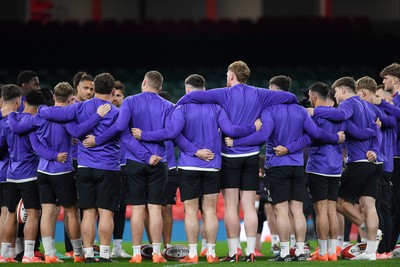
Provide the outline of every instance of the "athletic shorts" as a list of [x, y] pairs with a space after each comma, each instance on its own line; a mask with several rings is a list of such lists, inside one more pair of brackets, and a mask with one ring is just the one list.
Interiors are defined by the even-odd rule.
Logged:
[[38, 171], [37, 182], [39, 188], [40, 202], [43, 204], [56, 204], [65, 207], [69, 207], [77, 204], [77, 191], [73, 172], [71, 172], [59, 175], [50, 175], [39, 172]]
[[213, 172], [209, 171], [203, 171], [187, 170], [179, 169], [179, 185], [181, 197], [181, 201], [189, 200], [201, 197], [201, 196], [211, 194], [215, 194], [220, 192], [220, 171]]
[[92, 168], [86, 168], [82, 167], [77, 170], [78, 205], [80, 209], [99, 208], [105, 209], [111, 211], [118, 211], [121, 197], [121, 180], [120, 171], [105, 170]]
[[259, 154], [251, 156], [234, 158], [226, 157], [222, 156], [221, 182], [221, 189], [233, 188], [237, 188], [243, 190], [256, 191], [259, 186], [258, 179], [259, 181]]
[[7, 184], [6, 182], [2, 182], [1, 184], [0, 182], [0, 207], [7, 206]]
[[34, 181], [19, 183], [7, 182], [7, 205], [9, 213], [14, 213], [19, 202], [22, 197], [22, 201], [23, 199], [25, 209], [34, 209], [39, 210], [41, 209], [40, 200], [37, 182], [35, 179]]
[[271, 199], [271, 204], [275, 205], [284, 202], [293, 200], [303, 202], [307, 194], [306, 182], [306, 178], [304, 172], [304, 167], [300, 166], [280, 166], [266, 169], [267, 179], [270, 181], [267, 184]]
[[308, 185], [310, 194], [312, 198], [313, 203], [323, 200], [337, 201], [339, 186], [340, 181], [340, 177], [331, 177], [309, 173], [308, 174]]
[[351, 162], [353, 163], [348, 163], [342, 174], [339, 190], [338, 197], [348, 200], [352, 200], [357, 199], [361, 196], [368, 196], [372, 197], [376, 199], [377, 194], [377, 190], [380, 177], [383, 171], [383, 164], [376, 164], [369, 162]]
[[177, 189], [179, 185], [179, 177], [178, 170], [175, 168], [173, 169], [168, 170], [168, 180], [166, 192], [166, 204], [169, 205], [175, 205], [176, 203], [176, 195]]
[[126, 164], [125, 171], [127, 177], [128, 185], [128, 191], [127, 204], [134, 205], [144, 205], [148, 204], [161, 205], [165, 205], [166, 197], [165, 198], [168, 176], [168, 172], [166, 164], [161, 162], [155, 166], [134, 161], [128, 159]]

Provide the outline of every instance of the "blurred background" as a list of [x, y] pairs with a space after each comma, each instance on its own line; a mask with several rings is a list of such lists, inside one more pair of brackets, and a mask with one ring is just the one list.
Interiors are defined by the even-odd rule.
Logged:
[[244, 60], [252, 71], [249, 84], [265, 87], [272, 76], [283, 74], [293, 77], [292, 91], [301, 97], [300, 89], [308, 86], [315, 81], [322, 81], [330, 84], [339, 77], [349, 75], [358, 78], [367, 74], [382, 82], [378, 74], [383, 67], [400, 60], [400, 0], [189, 0], [0, 0], [0, 32], [1, 38], [0, 83], [15, 83], [19, 70], [30, 69], [37, 72], [42, 86], [51, 88], [62, 80], [72, 82], [73, 74], [82, 70], [94, 75], [106, 71], [125, 84], [129, 94], [138, 93], [144, 75], [147, 71], [155, 69], [161, 72], [165, 78], [164, 90], [169, 91], [175, 101], [184, 94], [183, 81], [189, 74], [198, 73], [206, 78], [208, 88], [225, 86], [227, 66], [233, 61]]

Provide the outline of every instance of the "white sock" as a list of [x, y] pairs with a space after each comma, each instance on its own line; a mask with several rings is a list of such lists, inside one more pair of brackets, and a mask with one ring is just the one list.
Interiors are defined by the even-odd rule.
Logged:
[[57, 251], [56, 249], [55, 242], [54, 238], [52, 236], [52, 241], [51, 242], [54, 255], [56, 255]]
[[361, 243], [366, 243], [367, 242], [367, 238], [365, 237], [366, 238], [361, 238]]
[[197, 244], [188, 244], [189, 246], [189, 257], [192, 258], [196, 256], [197, 254]]
[[295, 255], [298, 256], [301, 254], [304, 254], [304, 247], [305, 243], [303, 242], [296, 242], [296, 246]]
[[42, 241], [45, 253], [45, 255], [47, 255], [51, 257], [55, 256], [54, 255], [54, 253], [52, 243], [52, 237], [50, 236], [46, 236], [48, 237], [42, 237]]
[[161, 255], [161, 243], [152, 243], [153, 250], [152, 254], [156, 254]]
[[165, 244], [164, 247], [166, 248], [170, 248], [171, 246], [171, 244]]
[[340, 246], [342, 249], [343, 246], [344, 236], [338, 236], [337, 239], [337, 246]]
[[[24, 243], [24, 256], [28, 257], [29, 258], [35, 257], [34, 256], [34, 252], [35, 240], [25, 240]], [[51, 247], [51, 244], [50, 245]]]
[[338, 239], [328, 239], [328, 255], [331, 255], [336, 254], [337, 240]]
[[376, 253], [376, 249], [377, 247], [376, 243], [378, 243], [374, 240], [372, 241], [368, 240], [367, 243], [366, 250], [365, 248], [365, 253], [368, 254]]
[[201, 242], [202, 240], [201, 245], [201, 251], [202, 251], [207, 248], [207, 244], [206, 239], [202, 239]]
[[214, 257], [216, 256], [215, 252], [215, 248], [216, 244], [208, 243], [207, 244], [207, 256], [211, 256]]
[[237, 250], [242, 250], [240, 239], [240, 237], [237, 237]]
[[1, 256], [4, 258], [10, 258], [10, 255], [11, 243], [2, 242], [1, 246], [2, 246]]
[[290, 237], [290, 247], [295, 247], [296, 243], [296, 239], [294, 234], [291, 234]]
[[366, 232], [367, 228], [366, 230], [366, 225], [367, 224], [363, 223], [359, 226], [358, 227], [358, 228], [365, 232]]
[[318, 253], [319, 255], [324, 256], [327, 252], [327, 243], [328, 241], [326, 240], [318, 239], [318, 248], [319, 246]]
[[93, 247], [89, 247], [87, 248], [83, 248], [84, 254], [85, 254], [85, 258], [94, 258], [94, 254]]
[[247, 237], [247, 243], [246, 254], [247, 256], [251, 254], [252, 253], [254, 254], [256, 242], [256, 237]]
[[110, 257], [110, 246], [102, 245], [100, 245], [100, 257], [102, 258], [109, 259]]
[[24, 252], [24, 239], [19, 237], [16, 240], [16, 254], [18, 254], [22, 252], [23, 250]]
[[16, 256], [15, 251], [15, 247], [13, 248], [12, 246], [10, 249], [10, 256], [11, 258], [15, 258]]
[[288, 255], [289, 255], [290, 246], [290, 242], [280, 242], [280, 247], [281, 251], [280, 253], [280, 257], [284, 258], [285, 257]]
[[83, 254], [82, 239], [80, 238], [81, 239], [76, 239], [72, 240], [72, 239], [70, 240], [73, 248], [74, 254], [75, 256], [79, 256]]
[[275, 234], [274, 234], [272, 235], [271, 236], [271, 246], [278, 245], [279, 241], [279, 235]]
[[122, 249], [122, 239], [114, 239], [113, 244], [113, 249]]
[[133, 250], [133, 257], [137, 255], [141, 255], [141, 245], [137, 246], [132, 246]]
[[230, 257], [235, 256], [233, 255], [237, 254], [237, 250], [238, 244], [237, 246], [238, 238], [227, 238], [228, 248], [229, 253], [228, 251]]

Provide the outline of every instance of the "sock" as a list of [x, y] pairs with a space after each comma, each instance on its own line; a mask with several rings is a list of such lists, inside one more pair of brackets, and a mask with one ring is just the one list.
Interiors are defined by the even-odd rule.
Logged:
[[70, 240], [73, 248], [74, 254], [75, 256], [79, 256], [83, 254], [82, 239], [80, 238], [81, 239], [76, 239], [72, 240], [72, 239]]
[[133, 250], [133, 257], [137, 255], [141, 255], [141, 245], [137, 246], [132, 246]]
[[85, 258], [94, 258], [94, 254], [93, 247], [89, 247], [87, 248], [83, 248], [84, 254], [85, 254]]
[[280, 247], [281, 251], [280, 253], [280, 257], [284, 258], [285, 257], [288, 255], [289, 255], [290, 243], [291, 242], [280, 242]]
[[152, 254], [156, 254], [161, 255], [161, 250], [160, 252], [161, 248], [161, 243], [153, 243], [152, 242], [153, 250]]
[[122, 239], [114, 239], [113, 244], [113, 249], [122, 249]]
[[55, 241], [53, 237], [52, 238], [51, 242], [54, 255], [56, 255], [57, 251], [55, 244]]
[[361, 243], [366, 243], [367, 242], [367, 238], [365, 237], [366, 238], [361, 238]]
[[242, 250], [240, 239], [240, 237], [237, 237], [237, 250]]
[[256, 242], [256, 237], [247, 237], [247, 243], [246, 254], [247, 256], [253, 253], [254, 254]]
[[[34, 252], [35, 240], [25, 240], [24, 243], [24, 256], [28, 257], [29, 258], [35, 257], [34, 256]], [[51, 240], [51, 237], [50, 238]], [[51, 247], [51, 244], [50, 245]]]
[[206, 244], [207, 252], [207, 256], [209, 256], [216, 257], [215, 250], [215, 248], [216, 244], [208, 243]]
[[359, 226], [358, 227], [358, 228], [365, 232], [366, 232], [366, 225], [367, 224], [363, 223]]
[[377, 247], [376, 243], [378, 243], [374, 240], [372, 241], [368, 240], [367, 243], [366, 250], [365, 248], [365, 253], [368, 254], [376, 253], [376, 249]]
[[271, 246], [278, 245], [279, 241], [279, 235], [276, 234], [272, 234], [271, 237]]
[[164, 246], [166, 249], [171, 247], [171, 244], [165, 244]]
[[230, 257], [235, 256], [233, 255], [237, 254], [237, 246], [238, 246], [237, 244], [238, 238], [227, 238], [228, 248], [229, 252], [228, 252]]
[[290, 247], [295, 247], [296, 243], [295, 235], [293, 234], [291, 234], [290, 237]]
[[201, 242], [202, 240], [201, 247], [201, 251], [202, 251], [207, 248], [207, 244], [206, 239], [202, 239]]
[[301, 254], [304, 254], [304, 247], [305, 243], [303, 242], [296, 242], [296, 246], [295, 255], [298, 256]]
[[19, 238], [19, 236], [16, 240], [16, 254], [17, 254], [21, 253], [24, 249], [24, 240], [23, 238]]
[[110, 257], [110, 246], [102, 245], [100, 245], [100, 257], [102, 258], [109, 259]]
[[54, 255], [54, 253], [52, 245], [52, 237], [50, 236], [46, 236], [48, 237], [42, 237], [42, 241], [44, 249], [45, 255], [47, 255], [51, 257], [55, 256]]
[[318, 253], [319, 255], [324, 256], [327, 252], [327, 240], [318, 239], [318, 248], [319, 246]]
[[344, 244], [343, 245], [344, 237], [345, 236], [338, 236], [337, 239], [337, 246], [340, 246], [342, 248]]
[[13, 248], [12, 246], [10, 249], [10, 256], [11, 258], [15, 258], [16, 256], [15, 251], [15, 247]]
[[11, 243], [2, 242], [1, 247], [2, 245], [2, 249], [1, 256], [4, 258], [10, 258], [10, 255]]
[[328, 242], [328, 255], [331, 255], [336, 254], [337, 241], [337, 239], [329, 239]]
[[196, 256], [197, 254], [197, 244], [188, 244], [189, 246], [189, 254], [188, 254], [190, 258], [192, 258]]

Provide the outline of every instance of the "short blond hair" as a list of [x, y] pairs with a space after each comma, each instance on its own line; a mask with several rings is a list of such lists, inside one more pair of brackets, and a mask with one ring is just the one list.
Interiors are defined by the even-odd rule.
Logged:
[[248, 80], [250, 76], [251, 71], [250, 70], [246, 63], [242, 61], [235, 61], [228, 66], [228, 71], [230, 71], [235, 74], [238, 81], [238, 82], [242, 83], [246, 83]]
[[63, 103], [67, 102], [69, 97], [72, 95], [73, 95], [74, 91], [73, 87], [67, 82], [61, 82], [57, 84], [54, 89], [54, 94], [56, 98], [56, 101], [59, 102]]
[[356, 90], [365, 89], [370, 91], [374, 93], [376, 93], [377, 89], [377, 85], [376, 81], [372, 78], [368, 76], [364, 76], [356, 81]]

